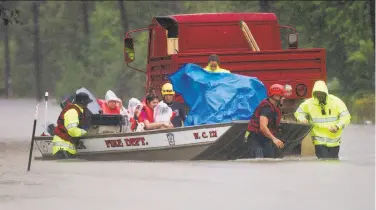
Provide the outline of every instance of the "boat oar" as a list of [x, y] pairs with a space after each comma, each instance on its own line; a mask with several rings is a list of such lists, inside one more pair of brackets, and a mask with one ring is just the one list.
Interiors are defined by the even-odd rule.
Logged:
[[27, 171], [31, 171], [30, 170], [32, 155], [33, 147], [34, 143], [34, 140], [36, 128], [37, 119], [38, 115], [38, 112], [39, 102], [36, 107], [36, 113], [35, 111], [34, 121], [32, 134], [31, 143], [29, 154], [29, 158], [28, 163]]

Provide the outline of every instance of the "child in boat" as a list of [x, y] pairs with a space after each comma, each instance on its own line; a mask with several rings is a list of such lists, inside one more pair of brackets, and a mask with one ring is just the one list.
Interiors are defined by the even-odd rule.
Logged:
[[103, 114], [125, 114], [126, 112], [122, 104], [121, 98], [120, 100], [113, 91], [109, 90], [108, 90], [105, 95], [105, 100], [97, 99], [97, 101], [100, 106], [102, 110]]
[[154, 121], [156, 122], [171, 123], [172, 125], [171, 118], [173, 116], [173, 112], [171, 108], [165, 103], [163, 102], [165, 101], [160, 101], [156, 107], [154, 109]]
[[169, 122], [155, 122], [154, 115], [154, 110], [157, 105], [158, 105], [159, 101], [159, 100], [158, 96], [152, 93], [149, 93], [146, 97], [145, 105], [143, 108], [139, 117], [139, 122], [143, 122], [145, 126], [145, 130], [150, 130], [168, 128], [173, 128], [173, 125]]
[[139, 123], [139, 117], [141, 113], [142, 107], [143, 109], [143, 104], [139, 100], [135, 98], [131, 98], [129, 101], [128, 106], [128, 111], [130, 119], [131, 126], [131, 130], [134, 132], [135, 131], [143, 131], [143, 123]]

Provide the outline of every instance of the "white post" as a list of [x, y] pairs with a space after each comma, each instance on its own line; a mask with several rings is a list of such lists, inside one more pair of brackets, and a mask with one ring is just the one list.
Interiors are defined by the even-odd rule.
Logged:
[[48, 103], [48, 94], [49, 96], [48, 92], [45, 92], [45, 98], [44, 96], [45, 100], [45, 110], [44, 117], [45, 117], [44, 121], [45, 127], [45, 131], [49, 130], [47, 128], [47, 117]]

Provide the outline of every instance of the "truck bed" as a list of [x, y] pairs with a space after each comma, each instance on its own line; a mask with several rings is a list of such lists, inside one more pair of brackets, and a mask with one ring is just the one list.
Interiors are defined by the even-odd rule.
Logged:
[[[291, 99], [302, 98], [297, 96], [295, 89], [298, 84], [305, 84], [307, 87], [307, 93], [303, 98], [311, 97], [311, 93], [314, 82], [318, 80], [326, 80], [326, 55], [325, 49], [297, 49], [295, 50], [262, 51], [258, 52], [235, 52], [217, 53], [221, 61], [220, 66], [231, 71], [232, 73], [249, 76], [256, 77], [264, 83], [268, 87], [274, 83], [279, 83], [283, 85], [288, 84], [292, 86], [293, 90]], [[155, 88], [159, 88], [167, 79], [168, 75], [173, 73], [186, 63], [194, 63], [203, 67], [207, 66], [208, 56], [211, 54], [187, 54], [180, 53], [166, 57], [152, 58], [148, 65], [148, 71], [151, 83]]]

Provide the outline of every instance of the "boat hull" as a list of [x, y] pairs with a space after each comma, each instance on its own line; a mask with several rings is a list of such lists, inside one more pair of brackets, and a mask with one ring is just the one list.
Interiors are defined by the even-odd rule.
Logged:
[[[248, 122], [246, 121], [233, 121], [235, 122], [207, 125], [194, 126], [179, 128], [129, 133], [107, 134], [98, 135], [81, 138], [84, 147], [77, 148], [79, 158], [81, 159], [101, 161], [114, 160], [165, 161], [192, 160], [230, 160], [246, 158], [249, 153], [247, 144], [243, 140], [244, 135]], [[285, 140], [285, 148], [282, 150], [276, 150], [281, 157], [290, 153], [295, 146], [299, 144], [310, 131], [312, 127], [311, 125], [294, 123], [282, 122], [282, 126], [281, 139]], [[52, 137], [35, 137], [36, 144], [44, 158], [49, 159], [53, 159], [52, 152]]]

